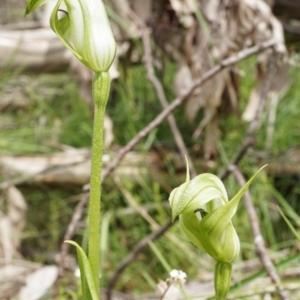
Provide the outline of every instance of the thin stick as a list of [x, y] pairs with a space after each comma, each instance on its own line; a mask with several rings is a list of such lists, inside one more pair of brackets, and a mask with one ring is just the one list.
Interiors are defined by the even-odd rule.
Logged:
[[[147, 72], [147, 76], [149, 80], [153, 85], [156, 91], [156, 93], [161, 104], [164, 109], [168, 106], [168, 102], [163, 87], [161, 83], [156, 76], [154, 71], [150, 37], [150, 30], [145, 27], [142, 32], [142, 38], [144, 49], [144, 64]], [[189, 166], [189, 169], [191, 173], [191, 178], [196, 177], [197, 173], [193, 163], [189, 155], [185, 144], [181, 134], [177, 126], [176, 121], [172, 113], [171, 112], [167, 118], [171, 130], [174, 137], [175, 142], [179, 150], [183, 160], [187, 157]]]
[[[254, 239], [254, 243], [256, 247], [256, 251], [261, 262], [268, 274], [272, 281], [276, 286], [278, 290], [279, 297], [283, 300], [287, 300], [289, 299], [281, 284], [281, 282], [273, 263], [267, 252], [262, 234], [260, 228], [259, 221], [252, 200], [251, 196], [249, 191], [247, 190], [243, 196], [244, 202], [245, 207], [248, 214], [253, 235]], [[240, 187], [244, 186], [246, 182], [243, 175], [236, 165], [231, 165], [229, 168], [236, 180]]]
[[102, 176], [102, 180], [106, 179], [106, 178], [117, 166], [126, 154], [128, 152], [133, 148], [145, 137], [154, 129], [160, 125], [170, 113], [171, 113], [185, 101], [193, 92], [197, 88], [202, 85], [211, 78], [218, 73], [224, 69], [252, 55], [260, 52], [274, 46], [276, 42], [273, 38], [255, 46], [245, 49], [239, 52], [235, 55], [230, 57], [223, 60], [217, 65], [212, 68], [206, 72], [198, 79], [194, 83], [185, 93], [178, 97], [169, 105], [152, 121], [143, 129], [131, 140], [123, 147], [121, 148], [116, 156], [104, 170]]

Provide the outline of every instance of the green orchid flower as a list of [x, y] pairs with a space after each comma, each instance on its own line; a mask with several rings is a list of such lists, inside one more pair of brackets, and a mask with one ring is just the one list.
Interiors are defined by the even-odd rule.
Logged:
[[[217, 261], [215, 272], [215, 286], [217, 295], [225, 295], [225, 297], [230, 287], [231, 271], [231, 262], [238, 256], [240, 248], [239, 238], [231, 221], [237, 210], [239, 202], [241, 198], [261, 169], [250, 179], [229, 202], [227, 193], [223, 183], [217, 176], [207, 173], [201, 174], [190, 181], [188, 167], [187, 169], [187, 177], [186, 182], [173, 190], [170, 195], [169, 200], [172, 211], [172, 220], [178, 217], [180, 226], [183, 231], [191, 241], [196, 246], [206, 252]], [[226, 299], [222, 296], [218, 296], [217, 299]]]
[[[95, 72], [99, 73], [108, 71], [114, 59], [116, 52], [116, 43], [107, 16], [103, 2], [100, 0], [58, 0], [50, 18], [50, 25], [53, 30], [69, 50], [84, 64]], [[29, 0], [27, 4], [26, 13], [27, 14], [31, 12], [46, 2], [48, 0]], [[67, 9], [64, 16], [60, 18], [58, 13], [63, 3]]]

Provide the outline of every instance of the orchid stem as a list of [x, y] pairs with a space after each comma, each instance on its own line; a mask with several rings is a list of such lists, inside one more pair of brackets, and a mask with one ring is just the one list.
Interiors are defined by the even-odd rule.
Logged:
[[100, 282], [99, 278], [100, 268], [100, 243], [101, 205], [101, 179], [102, 161], [104, 122], [105, 110], [110, 88], [110, 80], [108, 72], [102, 72], [100, 73], [96, 73], [93, 80], [94, 117], [92, 152], [91, 166], [90, 189], [90, 197], [88, 219], [88, 256], [94, 281], [96, 287], [99, 287], [99, 296], [100, 294]]

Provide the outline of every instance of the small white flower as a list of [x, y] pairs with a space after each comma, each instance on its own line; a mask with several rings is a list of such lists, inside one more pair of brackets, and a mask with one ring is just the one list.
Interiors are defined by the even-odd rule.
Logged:
[[186, 273], [180, 270], [173, 269], [170, 273], [170, 278], [173, 283], [182, 285], [185, 284], [187, 276]]

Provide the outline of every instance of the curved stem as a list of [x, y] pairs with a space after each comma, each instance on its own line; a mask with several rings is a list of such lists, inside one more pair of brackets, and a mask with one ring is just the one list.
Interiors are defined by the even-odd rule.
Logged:
[[88, 256], [92, 271], [95, 286], [100, 288], [99, 272], [100, 268], [99, 261], [100, 263], [100, 234], [101, 212], [100, 214], [101, 206], [101, 178], [102, 162], [103, 140], [103, 127], [105, 110], [110, 88], [110, 80], [108, 72], [102, 72], [100, 73], [96, 73], [93, 80], [94, 117], [92, 152], [91, 166], [90, 189], [90, 196], [88, 220], [88, 228], [89, 232], [88, 237]]

